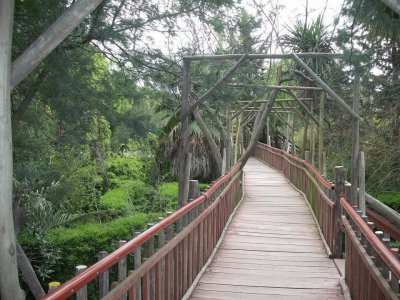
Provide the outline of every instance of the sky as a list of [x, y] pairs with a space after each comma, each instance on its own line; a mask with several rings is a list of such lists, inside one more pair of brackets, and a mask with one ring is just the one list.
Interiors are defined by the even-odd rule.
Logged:
[[[319, 14], [324, 13], [324, 24], [333, 26], [334, 18], [339, 15], [344, 0], [242, 0], [240, 6], [246, 9], [247, 13], [254, 14], [256, 11], [254, 3], [265, 5], [265, 11], [267, 12], [272, 10], [271, 6], [281, 6], [278, 22], [278, 28], [281, 35], [285, 33], [285, 29], [293, 24], [296, 19], [304, 19], [307, 3], [308, 3], [309, 21], [317, 18]], [[189, 20], [193, 23], [185, 23], [189, 21], [178, 20], [178, 24], [177, 36], [171, 36], [157, 32], [152, 32], [150, 35], [153, 41], [153, 45], [165, 54], [172, 56], [177, 55], [179, 49], [189, 45], [200, 44], [199, 53], [207, 54], [214, 54], [212, 49], [207, 50], [207, 46], [215, 44], [218, 38], [211, 32], [209, 27], [205, 26], [194, 20]], [[265, 28], [271, 28], [270, 24], [266, 20], [264, 26], [260, 30], [261, 34]], [[196, 27], [196, 34], [190, 29]], [[275, 47], [277, 52], [280, 52], [279, 47]]]

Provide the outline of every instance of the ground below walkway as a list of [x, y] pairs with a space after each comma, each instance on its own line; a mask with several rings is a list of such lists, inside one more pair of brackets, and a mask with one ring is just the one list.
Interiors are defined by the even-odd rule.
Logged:
[[283, 175], [255, 159], [250, 159], [244, 169], [245, 175], [245, 197], [227, 230], [225, 237], [212, 262], [199, 281], [192, 294], [190, 299], [332, 299], [344, 299], [339, 282], [339, 274], [332, 260], [328, 258], [316, 225], [303, 196], [288, 183]]

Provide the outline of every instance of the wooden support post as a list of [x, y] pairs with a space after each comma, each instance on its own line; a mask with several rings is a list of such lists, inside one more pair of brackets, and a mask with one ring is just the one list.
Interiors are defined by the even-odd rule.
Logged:
[[186, 157], [185, 168], [184, 172], [186, 180], [185, 183], [183, 197], [183, 206], [187, 204], [188, 197], [189, 191], [189, 182], [190, 178], [191, 164], [192, 154], [193, 153], [189, 152]]
[[[359, 152], [359, 119], [352, 116], [352, 145], [351, 168], [351, 180], [353, 188], [352, 189], [351, 203], [354, 205], [358, 204], [357, 197], [359, 168], [358, 164], [359, 160], [358, 158]], [[360, 98], [360, 79], [358, 74], [356, 74], [354, 80], [354, 88], [353, 109], [356, 114], [360, 113], [359, 112]]]
[[226, 111], [226, 139], [225, 143], [226, 149], [226, 169], [229, 170], [230, 170], [231, 166], [231, 154], [232, 156], [231, 149], [231, 126], [230, 111], [229, 104]]
[[306, 162], [311, 163], [310, 151], [306, 150], [305, 153], [305, 161], [308, 161]]
[[187, 200], [185, 192], [186, 183], [188, 179], [185, 174], [186, 166], [186, 158], [188, 151], [188, 147], [189, 123], [189, 101], [190, 79], [190, 61], [184, 59], [183, 62], [182, 94], [181, 105], [181, 132], [178, 151], [178, 177], [179, 181], [178, 204], [179, 207], [183, 207], [185, 201]]
[[[109, 291], [109, 271], [108, 269], [99, 275], [99, 299], [104, 297]], [[101, 260], [107, 256], [109, 252], [105, 251], [101, 251], [98, 256], [98, 259]]]
[[[85, 284], [80, 290], [76, 292], [76, 300], [86, 300], [88, 299], [87, 292], [87, 287]], [[77, 275], [81, 273], [87, 269], [87, 266], [85, 265], [79, 265], [74, 269], [76, 269], [76, 273]]]
[[13, 215], [12, 202], [13, 176], [13, 159], [11, 121], [10, 77], [11, 51], [14, 8], [14, 0], [2, 0], [0, 3], [0, 242], [0, 264], [1, 268], [0, 275], [0, 298], [5, 300], [8, 299], [25, 299], [24, 294], [20, 288], [17, 265], [17, 255]]
[[291, 126], [292, 124], [291, 133], [291, 154], [295, 155], [293, 154], [297, 153], [295, 151], [295, 146], [296, 146], [294, 138], [295, 128], [294, 117], [294, 113], [289, 114], [291, 115]]
[[[174, 297], [174, 289], [173, 291], [174, 285], [173, 279], [174, 277], [174, 263], [173, 258], [171, 254], [169, 254], [166, 258], [166, 270], [165, 291], [166, 299], [173, 299]], [[173, 236], [173, 223], [166, 228], [165, 233], [165, 238], [167, 243], [172, 240]], [[167, 217], [168, 217], [173, 214], [171, 212], [167, 212]]]
[[[118, 281], [119, 283], [123, 281], [127, 276], [127, 258], [125, 257], [118, 261]], [[119, 248], [126, 244], [128, 242], [125, 240], [120, 240], [118, 243], [118, 248]], [[127, 294], [123, 294], [125, 295], [121, 296], [120, 300], [124, 300], [127, 299]]]
[[366, 215], [366, 211], [365, 184], [365, 161], [364, 152], [360, 150], [359, 157], [359, 177], [358, 175], [359, 183], [359, 200], [358, 204], [359, 208], [362, 212], [362, 215], [364, 216]]
[[[134, 254], [134, 268], [135, 270], [139, 268], [141, 266], [142, 260], [141, 250], [141, 246], [139, 246], [135, 249]], [[138, 300], [142, 299], [141, 284], [141, 282], [139, 281], [136, 286], [136, 299]], [[133, 237], [135, 238], [141, 234], [141, 231], [134, 231]]]
[[[150, 299], [154, 299], [155, 289], [155, 272], [154, 268], [149, 271], [150, 289]], [[147, 241], [146, 245], [147, 249], [146, 257], [147, 259], [151, 257], [154, 253], [155, 252], [154, 243], [154, 237], [152, 237]], [[147, 225], [147, 229], [149, 229], [156, 224], [152, 223], [148, 223]]]
[[302, 155], [301, 157], [305, 159], [305, 153], [307, 148], [308, 132], [308, 121], [306, 120], [304, 120], [304, 127], [303, 136], [302, 151]]
[[221, 176], [225, 175], [226, 171], [226, 163], [227, 159], [226, 159], [227, 157], [226, 152], [227, 152], [226, 148], [223, 148], [223, 154], [222, 163]]
[[336, 210], [335, 215], [334, 232], [335, 236], [333, 253], [335, 258], [342, 258], [343, 239], [341, 230], [341, 225], [342, 207], [340, 203], [340, 198], [344, 195], [344, 191], [345, 175], [343, 166], [335, 166], [335, 202]]
[[318, 167], [321, 174], [324, 174], [323, 156], [324, 140], [324, 118], [325, 94], [324, 92], [321, 92], [320, 98], [319, 117], [319, 126], [318, 147], [318, 158], [319, 160]]
[[271, 142], [270, 133], [271, 135], [270, 130], [271, 132], [270, 127], [270, 119], [268, 116], [266, 121], [267, 135], [267, 145], [270, 146], [271, 146]]
[[238, 158], [240, 151], [240, 138], [241, 140], [240, 132], [241, 132], [240, 128], [243, 115], [244, 114], [240, 114], [240, 115], [237, 119], [236, 129], [235, 146], [234, 144], [235, 149], [234, 160], [234, 165], [235, 165], [238, 159]]
[[192, 199], [194, 200], [200, 197], [199, 181], [197, 180], [189, 180], [189, 190], [188, 199]]
[[290, 119], [291, 113], [289, 112], [287, 116], [287, 120], [286, 135], [286, 151], [289, 152], [290, 136], [290, 128], [291, 130], [290, 125], [291, 127]]
[[22, 276], [27, 283], [31, 292], [34, 295], [35, 299], [39, 299], [43, 297], [45, 293], [41, 285], [29, 260], [24, 251], [20, 245], [17, 240], [16, 244], [17, 248], [17, 258], [19, 269], [21, 270]]
[[[311, 162], [312, 166], [315, 166], [315, 127], [314, 123], [310, 122], [310, 146], [311, 158]], [[311, 101], [311, 112], [314, 113], [314, 101]]]
[[323, 170], [323, 175], [326, 179], [327, 177], [327, 160], [326, 151], [323, 151], [323, 158], [322, 162]]

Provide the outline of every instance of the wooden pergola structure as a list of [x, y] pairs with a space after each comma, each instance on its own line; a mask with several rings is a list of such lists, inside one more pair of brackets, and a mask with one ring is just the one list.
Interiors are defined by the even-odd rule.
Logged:
[[[235, 54], [221, 55], [187, 56], [183, 57], [182, 99], [181, 106], [181, 136], [179, 147], [178, 166], [181, 171], [179, 175], [179, 206], [185, 205], [188, 198], [189, 187], [188, 179], [190, 175], [190, 159], [191, 155], [188, 151], [188, 132], [190, 115], [206, 102], [221, 85], [225, 84], [234, 88], [249, 87], [260, 87], [269, 89], [270, 93], [261, 98], [245, 101], [241, 109], [229, 113], [227, 119], [227, 127], [231, 127], [234, 122], [237, 126], [236, 136], [243, 135], [245, 125], [253, 122], [253, 127], [250, 132], [251, 138], [247, 149], [240, 160], [245, 163], [248, 158], [253, 152], [255, 146], [266, 123], [269, 113], [274, 112], [277, 118], [287, 125], [287, 137], [293, 141], [294, 128], [293, 123], [293, 113], [297, 113], [303, 118], [307, 118], [312, 125], [318, 126], [319, 148], [318, 146], [319, 167], [322, 174], [322, 168], [324, 164], [323, 157], [323, 133], [325, 120], [324, 107], [326, 95], [332, 99], [350, 115], [352, 119], [352, 182], [356, 182], [358, 171], [356, 171], [359, 151], [359, 123], [361, 119], [358, 113], [360, 94], [360, 86], [359, 77], [355, 75], [354, 84], [355, 94], [352, 108], [319, 77], [303, 60], [309, 58], [320, 58], [318, 59], [341, 57], [341, 54], [319, 53], [292, 53], [290, 54]], [[282, 79], [282, 72], [278, 71], [278, 84], [264, 86], [256, 84], [226, 83], [236, 70], [249, 60], [279, 59], [283, 60], [292, 59], [310, 76], [315, 86], [293, 86], [281, 85]], [[225, 73], [221, 78], [193, 103], [190, 103], [189, 97], [191, 77], [191, 61], [215, 61], [231, 60], [237, 61]], [[302, 99], [296, 96], [294, 90], [321, 91], [319, 113], [319, 117], [315, 116], [313, 112], [303, 101], [314, 100], [314, 98]], [[276, 105], [283, 101], [287, 103], [298, 103], [306, 115], [304, 115], [293, 105], [286, 107]], [[226, 157], [223, 161], [222, 173], [229, 169], [229, 151], [227, 146]], [[276, 100], [279, 91], [286, 93], [291, 98], [283, 100]], [[280, 113], [289, 113], [288, 121]], [[309, 157], [313, 164], [314, 153]], [[356, 183], [353, 187], [354, 194], [357, 187]], [[292, 144], [292, 151], [296, 148]]]

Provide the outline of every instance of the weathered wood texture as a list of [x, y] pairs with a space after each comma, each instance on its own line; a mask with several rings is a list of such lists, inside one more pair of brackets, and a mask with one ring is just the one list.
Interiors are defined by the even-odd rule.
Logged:
[[272, 297], [276, 299], [344, 299], [339, 283], [339, 274], [333, 262], [327, 256], [315, 223], [302, 195], [290, 186], [283, 175], [251, 157], [244, 168], [245, 176], [245, 198], [227, 230], [227, 234], [212, 262], [200, 280], [190, 299], [268, 299]]

